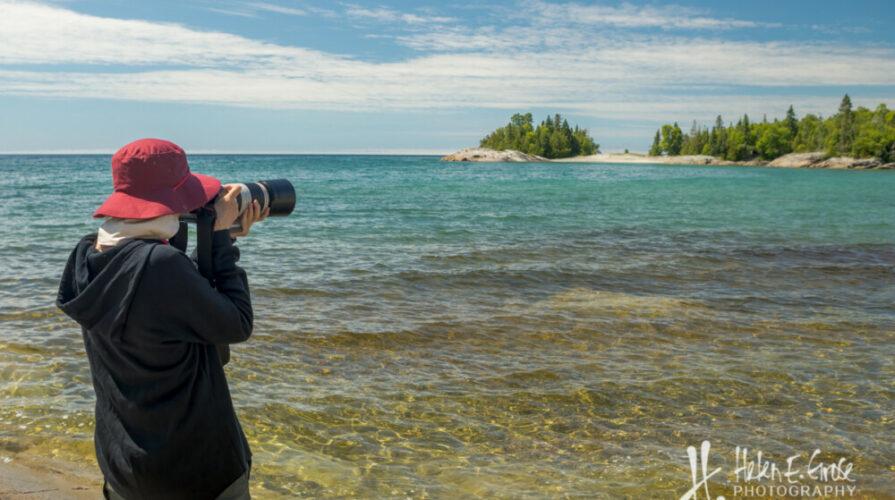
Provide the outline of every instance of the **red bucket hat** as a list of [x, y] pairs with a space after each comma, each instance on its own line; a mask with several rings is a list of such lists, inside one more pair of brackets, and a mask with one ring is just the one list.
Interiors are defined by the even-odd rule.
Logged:
[[221, 182], [212, 177], [191, 173], [184, 151], [178, 146], [168, 141], [156, 139], [141, 139], [124, 146], [111, 159], [114, 191], [92, 216], [137, 219], [148, 219], [170, 214], [188, 212], [201, 207], [216, 196], [221, 188]]

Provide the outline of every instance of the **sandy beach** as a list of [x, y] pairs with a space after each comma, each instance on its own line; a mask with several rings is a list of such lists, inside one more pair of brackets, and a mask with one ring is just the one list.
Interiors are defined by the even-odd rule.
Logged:
[[619, 163], [642, 164], [710, 164], [717, 161], [714, 157], [705, 155], [679, 156], [651, 156], [639, 154], [623, 153], [613, 153], [609, 154], [599, 154], [550, 160], [554, 162], [589, 163]]
[[82, 469], [75, 469], [72, 465], [51, 461], [42, 462], [17, 456], [9, 462], [0, 461], [0, 500], [12, 499], [43, 500], [80, 500], [102, 498], [102, 480], [98, 471]]
[[616, 163], [639, 164], [730, 164], [734, 162], [724, 162], [712, 156], [704, 155], [672, 156], [652, 156], [634, 153], [621, 153], [599, 154], [553, 159], [549, 159], [539, 156], [530, 155], [512, 150], [500, 151], [483, 147], [466, 148], [441, 158], [442, 161], [464, 162], [468, 161], [479, 162], [557, 162], [580, 163]]

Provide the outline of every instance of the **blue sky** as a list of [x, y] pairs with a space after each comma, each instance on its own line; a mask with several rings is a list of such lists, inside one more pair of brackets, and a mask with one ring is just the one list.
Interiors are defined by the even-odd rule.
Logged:
[[533, 112], [537, 121], [557, 111], [590, 131], [605, 152], [646, 150], [660, 124], [677, 120], [686, 130], [694, 120], [709, 125], [719, 113], [728, 122], [747, 112], [752, 119], [781, 117], [791, 103], [797, 112], [830, 115], [847, 91], [857, 106], [895, 105], [895, 2], [752, 1], [748, 2], [576, 2], [533, 0], [494, 2], [354, 2], [205, 0], [144, 2], [115, 0], [0, 1], [0, 152], [110, 152], [138, 137], [162, 137], [178, 143], [189, 152], [446, 153], [472, 145], [516, 112]]

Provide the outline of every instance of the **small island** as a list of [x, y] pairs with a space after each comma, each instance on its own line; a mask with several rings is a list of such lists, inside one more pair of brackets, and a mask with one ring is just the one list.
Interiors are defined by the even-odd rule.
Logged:
[[492, 132], [482, 139], [478, 148], [468, 148], [442, 158], [442, 161], [548, 161], [553, 159], [593, 155], [599, 152], [599, 146], [589, 134], [587, 130], [577, 126], [573, 128], [559, 113], [552, 117], [548, 116], [536, 129], [533, 125], [533, 117], [531, 113], [522, 114], [516, 113], [507, 125]]
[[677, 123], [662, 125], [656, 132], [649, 154], [601, 154], [598, 145], [586, 130], [577, 126], [573, 128], [558, 114], [543, 121], [537, 128], [532, 128], [532, 114], [515, 114], [508, 125], [494, 131], [481, 140], [479, 148], [468, 148], [442, 158], [443, 161], [509, 161], [611, 163], [647, 163], [693, 165], [734, 165], [794, 168], [859, 169], [895, 169], [895, 112], [882, 103], [873, 111], [863, 107], [853, 110], [850, 97], [846, 93], [837, 113], [828, 118], [807, 113], [800, 121], [791, 105], [784, 119], [751, 123], [747, 114], [734, 123], [725, 126], [720, 115], [712, 128], [700, 127], [695, 121], [689, 133], [684, 133]]

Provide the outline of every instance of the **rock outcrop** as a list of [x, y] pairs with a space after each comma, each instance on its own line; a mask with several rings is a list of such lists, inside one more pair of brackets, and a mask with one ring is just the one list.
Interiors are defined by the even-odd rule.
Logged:
[[680, 156], [674, 156], [658, 157], [662, 159], [661, 163], [670, 164], [681, 164], [698, 165], [702, 164], [707, 165], [712, 164], [718, 160], [715, 157], [707, 155], [684, 155]]
[[477, 148], [467, 148], [450, 155], [441, 158], [441, 161], [470, 162], [543, 162], [550, 161], [546, 158], [527, 154], [512, 150], [498, 151], [487, 148], [475, 147]]
[[840, 157], [825, 158], [824, 152], [813, 152], [811, 153], [794, 153], [782, 156], [770, 162], [769, 166], [776, 167], [807, 168], [842, 169], [892, 169], [877, 158], [864, 158]]
[[823, 160], [826, 155], [822, 152], [811, 152], [809, 153], [792, 153], [777, 158], [771, 161], [768, 166], [776, 167], [799, 168], [807, 168]]
[[874, 169], [883, 164], [880, 160], [875, 158], [863, 159], [857, 159], [849, 157], [833, 157], [811, 165], [811, 168], [842, 169]]

